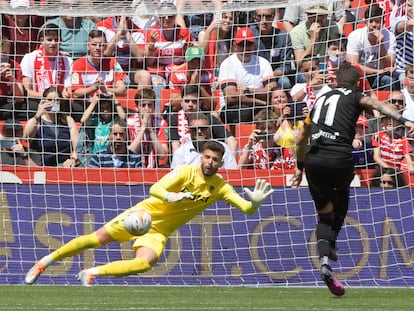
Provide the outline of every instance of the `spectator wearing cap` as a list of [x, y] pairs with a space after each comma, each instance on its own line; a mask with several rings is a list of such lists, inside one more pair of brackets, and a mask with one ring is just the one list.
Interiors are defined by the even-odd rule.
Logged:
[[294, 52], [295, 61], [298, 66], [306, 55], [310, 55], [313, 57], [324, 58], [327, 53], [327, 43], [330, 36], [341, 33], [336, 23], [330, 23], [328, 17], [330, 12], [325, 4], [321, 4], [311, 5], [305, 11], [307, 19], [301, 22], [296, 26], [292, 30], [290, 33]]
[[20, 165], [25, 165], [36, 166], [36, 163], [29, 158], [26, 148], [22, 144], [23, 131], [23, 127], [21, 123], [12, 119], [7, 119], [3, 125], [0, 137], [0, 165], [13, 165], [11, 166]]
[[213, 76], [210, 72], [204, 69], [204, 53], [203, 49], [197, 46], [192, 46], [187, 49], [185, 56], [186, 62], [180, 65], [174, 66], [172, 70], [169, 83], [169, 87], [172, 92], [180, 95], [184, 85], [190, 84], [199, 85], [201, 94], [200, 101], [200, 109], [206, 111], [214, 111], [215, 105], [215, 101], [213, 100], [212, 91]]
[[[300, 5], [297, 4], [298, 0], [288, 0], [288, 4], [286, 7], [283, 17], [283, 27], [286, 31], [290, 32], [294, 27], [307, 18], [306, 10], [306, 6]], [[327, 0], [321, 4], [326, 4], [328, 11], [332, 13], [328, 18], [335, 22], [339, 25], [341, 29], [346, 20], [346, 13], [344, 8], [343, 1], [333, 0]]]
[[354, 139], [352, 144], [353, 148], [354, 163], [356, 168], [373, 168], [374, 166], [372, 146], [368, 130], [369, 122], [367, 118], [363, 115], [359, 115], [356, 125], [356, 130]]
[[253, 32], [251, 28], [242, 27], [237, 30], [233, 43], [234, 53], [224, 60], [220, 67], [219, 78], [219, 82], [221, 93], [220, 103], [221, 107], [221, 118], [224, 123], [229, 125], [235, 134], [235, 124], [252, 122], [256, 112], [266, 107], [271, 89], [277, 86], [276, 78], [274, 77], [272, 67], [269, 61], [264, 58], [257, 55], [257, 51], [255, 45], [256, 40]]

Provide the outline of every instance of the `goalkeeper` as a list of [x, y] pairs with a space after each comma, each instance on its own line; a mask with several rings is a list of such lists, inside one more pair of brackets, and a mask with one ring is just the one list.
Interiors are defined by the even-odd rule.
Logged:
[[[82, 285], [90, 286], [96, 276], [125, 276], [145, 272], [155, 265], [163, 252], [169, 236], [177, 229], [189, 221], [209, 206], [219, 200], [223, 200], [247, 214], [252, 214], [273, 191], [269, 183], [263, 180], [257, 179], [254, 191], [244, 189], [251, 201], [247, 201], [234, 191], [233, 187], [216, 174], [218, 169], [222, 166], [222, 159], [224, 152], [223, 146], [215, 141], [208, 141], [203, 145], [200, 165], [182, 165], [167, 174], [151, 187], [149, 197], [116, 217], [93, 233], [75, 238], [50, 254], [42, 258], [30, 269], [25, 278], [25, 284], [33, 284], [47, 267], [54, 262], [80, 253], [88, 249], [100, 247], [114, 241], [121, 243], [125, 241], [134, 240], [133, 249], [135, 253], [135, 259], [115, 261], [104, 265], [82, 270], [76, 276]], [[126, 230], [123, 224], [123, 218], [128, 211], [137, 207], [146, 209], [152, 215], [152, 225], [149, 231], [141, 236], [132, 236]]]

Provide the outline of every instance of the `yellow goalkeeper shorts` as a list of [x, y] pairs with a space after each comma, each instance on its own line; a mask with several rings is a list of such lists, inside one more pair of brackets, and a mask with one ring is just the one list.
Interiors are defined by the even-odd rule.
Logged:
[[151, 249], [156, 253], [159, 259], [164, 250], [168, 237], [168, 236], [159, 232], [151, 227], [149, 231], [145, 234], [141, 236], [134, 236], [128, 233], [124, 226], [123, 220], [126, 214], [128, 214], [132, 209], [136, 209], [138, 207], [137, 205], [126, 210], [122, 213], [117, 216], [107, 223], [104, 226], [110, 236], [116, 241], [120, 243], [127, 241], [135, 240], [132, 247], [135, 253], [139, 247], [147, 247]]

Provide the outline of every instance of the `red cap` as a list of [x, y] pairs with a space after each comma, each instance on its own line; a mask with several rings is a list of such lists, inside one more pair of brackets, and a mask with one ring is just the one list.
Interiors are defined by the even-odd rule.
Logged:
[[365, 116], [361, 115], [359, 115], [358, 119], [356, 124], [359, 125], [363, 125], [364, 127], [368, 127], [369, 123], [368, 125], [368, 120]]
[[234, 40], [235, 43], [238, 44], [242, 42], [247, 41], [254, 43], [255, 41], [254, 33], [253, 33], [252, 29], [251, 29], [247, 27], [243, 27], [238, 29], [235, 35]]

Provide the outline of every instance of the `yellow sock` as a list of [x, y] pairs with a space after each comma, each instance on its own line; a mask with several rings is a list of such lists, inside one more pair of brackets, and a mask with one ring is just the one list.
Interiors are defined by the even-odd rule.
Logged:
[[99, 276], [111, 275], [112, 276], [123, 276], [135, 274], [144, 272], [150, 269], [151, 267], [145, 259], [141, 258], [136, 258], [131, 260], [125, 260], [115, 261], [102, 266], [97, 267]]
[[78, 254], [82, 252], [87, 249], [100, 247], [101, 245], [95, 232], [90, 234], [81, 236], [73, 239], [55, 251], [51, 253], [51, 257], [53, 261], [58, 261], [64, 258], [70, 257]]

